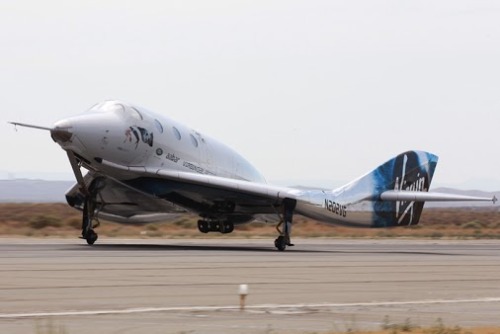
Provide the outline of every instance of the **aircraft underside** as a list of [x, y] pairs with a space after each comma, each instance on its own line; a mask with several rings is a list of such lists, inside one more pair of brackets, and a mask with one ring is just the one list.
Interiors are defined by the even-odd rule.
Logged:
[[[259, 217], [265, 217], [267, 221], [278, 222], [276, 227], [279, 234], [275, 241], [275, 247], [280, 250], [292, 245], [290, 238], [291, 227], [295, 205], [295, 200], [291, 199], [277, 202], [255, 198], [251, 195], [240, 197], [235, 201], [231, 201], [231, 197], [221, 189], [209, 189], [195, 185], [188, 185], [173, 181], [144, 177], [119, 181], [92, 171], [85, 176], [79, 175], [76, 179], [81, 181], [68, 191], [66, 198], [69, 205], [82, 211], [82, 229], [81, 238], [85, 239], [90, 246], [98, 240], [98, 235], [95, 230], [100, 224], [100, 218], [122, 223], [141, 224], [167, 220], [173, 216], [193, 212], [200, 216], [197, 225], [200, 233], [209, 233], [213, 232], [225, 234], [233, 232], [235, 225], [243, 224], [254, 221], [256, 217], [252, 214], [256, 210], [260, 213]], [[74, 157], [70, 157], [76, 165], [76, 174], [80, 171], [81, 161]]]

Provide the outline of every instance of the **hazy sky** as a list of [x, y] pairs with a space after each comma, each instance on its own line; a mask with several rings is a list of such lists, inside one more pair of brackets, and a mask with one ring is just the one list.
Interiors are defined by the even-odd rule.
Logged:
[[102, 99], [119, 99], [131, 102], [170, 116], [227, 143], [242, 153], [270, 180], [296, 180], [301, 183], [308, 180], [350, 180], [368, 171], [396, 154], [409, 149], [427, 150], [441, 156], [434, 182], [438, 184], [462, 184], [471, 180], [483, 188], [488, 187], [482, 180], [500, 180], [500, 144], [497, 134], [500, 121], [500, 2], [475, 0], [316, 1], [312, 0], [190, 1], [37, 1], [1, 0], [0, 5], [0, 177], [34, 175], [42, 177], [72, 177], [65, 153], [43, 132], [21, 129], [17, 132], [5, 122], [12, 120], [50, 126], [58, 119], [79, 113]]

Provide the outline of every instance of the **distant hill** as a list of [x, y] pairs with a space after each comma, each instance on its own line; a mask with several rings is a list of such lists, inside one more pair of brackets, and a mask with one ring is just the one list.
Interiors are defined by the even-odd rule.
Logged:
[[[28, 202], [37, 203], [51, 203], [66, 202], [65, 195], [66, 191], [76, 182], [72, 181], [51, 181], [22, 179], [15, 180], [0, 180], [0, 202], [5, 203], [9, 202], [14, 203]], [[466, 207], [491, 207], [491, 203], [483, 202], [429, 202], [424, 206], [427, 208]], [[442, 187], [431, 190], [435, 192], [451, 193], [463, 195], [487, 197], [492, 197], [495, 195], [500, 198], [500, 191], [496, 192], [488, 192], [472, 190], [461, 190]]]

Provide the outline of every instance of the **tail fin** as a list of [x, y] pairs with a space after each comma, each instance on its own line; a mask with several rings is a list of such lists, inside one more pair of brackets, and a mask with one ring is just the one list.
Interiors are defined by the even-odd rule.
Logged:
[[381, 194], [390, 191], [399, 191], [428, 192], [437, 163], [438, 157], [430, 153], [421, 151], [409, 151], [400, 154], [394, 158], [381, 165], [371, 172], [343, 187], [335, 191], [339, 195], [343, 197], [346, 201], [353, 203], [360, 203], [364, 208], [368, 202], [371, 207], [372, 215], [372, 226], [379, 227], [405, 225], [414, 225], [418, 223], [423, 208], [424, 202], [420, 201], [388, 200], [381, 200]]
[[[438, 160], [437, 156], [427, 152], [419, 151], [409, 151], [401, 154], [385, 163], [377, 168], [372, 172], [375, 195], [378, 197], [382, 193], [388, 190], [405, 191], [424, 192], [428, 192]], [[382, 201], [377, 197], [374, 202], [374, 215], [373, 220], [374, 226], [416, 225], [420, 218], [424, 204], [424, 202], [408, 201]]]

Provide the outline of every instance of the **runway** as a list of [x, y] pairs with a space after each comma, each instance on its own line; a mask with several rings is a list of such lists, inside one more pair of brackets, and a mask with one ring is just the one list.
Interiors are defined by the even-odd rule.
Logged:
[[[337, 331], [352, 329], [379, 329], [387, 315], [391, 322], [403, 323], [408, 318], [416, 325], [432, 325], [439, 317], [448, 325], [473, 326], [500, 326], [500, 241], [455, 241], [295, 239], [296, 246], [281, 252], [275, 251], [271, 240], [214, 239], [206, 240], [131, 240], [105, 239], [90, 247], [79, 240], [0, 239], [0, 333], [36, 333], [37, 326], [62, 326], [68, 334], [95, 333], [297, 333]], [[249, 291], [244, 312], [239, 310], [238, 288], [239, 284], [249, 284]]]

